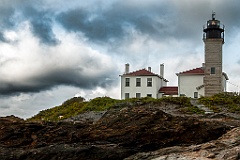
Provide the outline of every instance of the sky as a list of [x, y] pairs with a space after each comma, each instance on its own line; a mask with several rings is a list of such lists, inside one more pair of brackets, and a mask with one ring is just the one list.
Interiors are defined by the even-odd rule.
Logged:
[[120, 75], [124, 73], [124, 67], [126, 63], [130, 63], [130, 71], [151, 67], [154, 73], [159, 73], [159, 67], [163, 62], [165, 66], [164, 76], [169, 82], [168, 86], [177, 86], [177, 78], [176, 73], [195, 68], [200, 67], [204, 61], [203, 25], [212, 17], [212, 11], [216, 11], [216, 19], [220, 20], [225, 26], [225, 43], [223, 47], [223, 71], [227, 73], [229, 80], [227, 87], [228, 91], [239, 92], [240, 68], [240, 17], [240, 0], [203, 0], [199, 1], [185, 0], [147, 0], [143, 1], [135, 0], [90, 0], [86, 1], [72, 0], [68, 1], [62, 0], [41, 0], [37, 1], [29, 0], [0, 0], [0, 116], [14, 115], [23, 118], [29, 118], [42, 110], [60, 105], [66, 100], [79, 95], [87, 100], [97, 97], [107, 96], [120, 100]]

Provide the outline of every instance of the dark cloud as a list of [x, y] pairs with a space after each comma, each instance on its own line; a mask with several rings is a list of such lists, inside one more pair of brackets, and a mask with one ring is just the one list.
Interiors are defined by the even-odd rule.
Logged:
[[127, 3], [120, 1], [115, 2], [109, 7], [104, 9], [90, 6], [82, 8], [74, 8], [59, 14], [56, 19], [67, 31], [78, 33], [83, 33], [90, 40], [96, 42], [106, 43], [118, 40], [122, 41], [125, 36], [129, 36], [129, 30], [134, 30], [140, 33], [148, 36], [152, 39], [168, 41], [167, 40], [172, 38], [178, 40], [188, 40], [194, 43], [193, 39], [198, 39], [200, 42], [202, 35], [202, 27], [211, 17], [212, 11], [216, 12], [218, 18], [229, 28], [228, 33], [229, 35], [234, 34], [231, 29], [239, 28], [240, 23], [239, 18], [240, 10], [236, 7], [240, 5], [240, 1], [232, 0], [228, 3], [224, 3], [224, 1], [201, 1], [193, 2], [189, 0], [179, 1], [171, 0], [167, 2], [152, 1], [148, 3], [131, 1]]
[[15, 23], [12, 17], [14, 15], [15, 11], [11, 6], [6, 7], [6, 9], [3, 5], [1, 8], [0, 6], [0, 29], [1, 27], [0, 32], [0, 41], [3, 42], [8, 42], [6, 38], [4, 36], [3, 31], [7, 29], [11, 29], [14, 28], [15, 24]]
[[57, 17], [57, 19], [67, 31], [80, 32], [82, 33], [91, 40], [96, 41], [103, 41], [103, 42], [112, 38], [116, 39], [124, 34], [124, 31], [120, 22], [112, 21], [111, 22], [104, 16], [99, 13], [96, 18], [95, 16], [91, 21], [91, 16], [94, 16], [86, 10], [82, 9], [77, 9], [62, 13]]
[[172, 16], [167, 9], [165, 5], [158, 5], [151, 8], [134, 8], [134, 6], [128, 6], [118, 2], [119, 3], [114, 4], [109, 8], [105, 10], [99, 9], [91, 10], [91, 8], [80, 8], [74, 9], [61, 13], [57, 16], [57, 20], [67, 31], [78, 32], [82, 33], [91, 40], [101, 42], [107, 42], [115, 40], [122, 40], [123, 37], [128, 35], [128, 29], [132, 29], [136, 30], [140, 33], [155, 37], [157, 36], [161, 38], [166, 37], [165, 35], [169, 33], [168, 30], [171, 26], [169, 26]]
[[59, 40], [57, 40], [55, 34], [54, 34], [52, 29], [53, 23], [52, 17], [54, 17], [54, 15], [51, 11], [47, 10], [42, 10], [40, 11], [33, 7], [28, 7], [25, 7], [23, 11], [24, 17], [25, 18], [30, 21], [30, 22], [32, 29], [33, 34], [40, 39], [41, 43], [47, 44], [50, 45], [55, 45], [59, 43]]
[[[60, 43], [53, 31], [53, 24], [55, 20], [64, 27], [68, 31], [83, 34], [92, 41], [104, 43], [113, 42], [117, 40], [121, 41], [126, 36], [128, 36], [132, 29], [140, 33], [159, 40], [165, 40], [169, 38], [185, 39], [198, 38], [202, 33], [202, 27], [206, 22], [206, 18], [211, 18], [211, 14], [212, 10], [216, 10], [217, 16], [221, 17], [221, 21], [226, 24], [230, 30], [240, 24], [238, 16], [240, 12], [237, 6], [240, 6], [240, 1], [232, 0], [227, 3], [211, 1], [212, 2], [204, 1], [193, 2], [188, 0], [178, 2], [173, 0], [167, 1], [169, 2], [153, 0], [149, 2], [138, 2], [131, 0], [127, 3], [120, 1], [115, 1], [105, 8], [98, 1], [98, 5], [93, 6], [91, 1], [90, 6], [68, 6], [68, 10], [59, 8], [59, 10], [54, 10], [50, 7], [43, 7], [45, 2], [35, 2], [27, 0], [22, 4], [16, 1], [10, 5], [10, 4], [0, 7], [0, 17], [1, 27], [4, 29], [13, 27], [20, 21], [29, 20], [33, 34], [40, 39], [41, 43], [52, 45]], [[19, 20], [15, 16], [21, 12], [22, 16]], [[5, 41], [4, 37], [0, 35], [0, 40]], [[187, 6], [191, 3], [191, 7]]]
[[[114, 75], [118, 74], [113, 71], [105, 71], [107, 72], [102, 71], [103, 73], [99, 75], [97, 73], [91, 76], [86, 73], [82, 72], [81, 69], [77, 69], [70, 68], [66, 69], [58, 69], [51, 71], [46, 71], [43, 75], [39, 75], [28, 79], [24, 81], [4, 82], [3, 80], [1, 83], [0, 90], [0, 94], [2, 95], [6, 95], [17, 94], [23, 92], [29, 93], [34, 92], [38, 92], [51, 89], [52, 88], [61, 85], [73, 86], [78, 87], [84, 89], [92, 89], [98, 86], [103, 87], [109, 87], [115, 83], [117, 83], [112, 80], [107, 80], [113, 78], [108, 75]], [[101, 70], [99, 67], [99, 71]]]
[[1, 28], [0, 41], [5, 42], [7, 42], [2, 33], [6, 30], [14, 30], [14, 28], [18, 26], [21, 22], [28, 21], [29, 21], [32, 29], [32, 33], [37, 37], [39, 38], [41, 43], [49, 45], [55, 45], [59, 43], [59, 42], [56, 38], [52, 30], [52, 24], [53, 26], [52, 19], [54, 16], [49, 8], [45, 10], [42, 8], [43, 4], [39, 2], [28, 1], [30, 0], [20, 1], [14, 0], [7, 2], [3, 2], [1, 6], [0, 7], [0, 26]]

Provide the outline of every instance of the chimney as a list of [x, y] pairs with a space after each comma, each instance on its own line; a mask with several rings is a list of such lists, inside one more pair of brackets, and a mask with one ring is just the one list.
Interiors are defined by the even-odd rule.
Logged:
[[164, 77], [164, 64], [160, 64], [160, 76], [163, 77]]
[[202, 68], [205, 68], [205, 63], [202, 63]]
[[148, 71], [151, 72], [151, 67], [148, 67]]
[[129, 72], [129, 64], [127, 64], [129, 63], [125, 64], [125, 74], [128, 74]]

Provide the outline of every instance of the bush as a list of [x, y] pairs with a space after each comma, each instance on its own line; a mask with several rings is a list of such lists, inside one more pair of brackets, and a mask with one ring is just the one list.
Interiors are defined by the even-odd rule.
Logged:
[[191, 101], [190, 103], [190, 98], [186, 97], [164, 97], [160, 99], [160, 101], [167, 102], [179, 105], [182, 107], [187, 107], [192, 106]]
[[220, 94], [216, 94], [211, 97], [201, 97], [198, 101], [211, 109], [216, 112], [220, 112], [222, 110], [216, 106], [220, 106], [224, 108], [226, 110], [230, 112], [240, 112], [240, 97], [239, 93], [218, 93]]
[[85, 105], [84, 106], [81, 110], [81, 112], [86, 111], [102, 111], [107, 109], [114, 105], [118, 102], [120, 101], [118, 100], [116, 100], [109, 97], [98, 97], [96, 98], [91, 100]]
[[191, 106], [183, 108], [182, 107], [181, 111], [186, 113], [193, 114], [204, 114], [205, 112], [206, 111], [202, 110], [195, 106]]

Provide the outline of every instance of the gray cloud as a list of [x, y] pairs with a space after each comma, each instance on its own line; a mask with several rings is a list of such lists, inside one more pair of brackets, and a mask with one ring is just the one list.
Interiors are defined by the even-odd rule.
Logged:
[[34, 35], [40, 39], [41, 43], [47, 44], [50, 45], [55, 45], [59, 43], [59, 40], [57, 40], [55, 35], [52, 30], [52, 24], [53, 26], [52, 18], [54, 15], [51, 11], [47, 10], [37, 10], [36, 8], [32, 7], [25, 7], [23, 11], [24, 18], [25, 18], [30, 21], [30, 23], [32, 27], [32, 31]]
[[14, 1], [4, 1], [0, 7], [0, 21], [1, 25], [0, 26], [1, 28], [0, 41], [5, 42], [7, 42], [3, 35], [4, 30], [12, 30], [16, 28], [18, 24], [24, 21], [29, 21], [32, 28], [32, 32], [35, 36], [39, 38], [41, 43], [49, 45], [55, 45], [59, 43], [59, 42], [56, 38], [52, 30], [52, 18], [54, 18], [54, 16], [51, 11], [52, 10], [48, 9], [44, 10], [43, 8], [44, 4], [40, 2], [35, 2], [27, 0], [21, 2], [16, 0], [12, 0]]
[[147, 34], [153, 38], [155, 37], [164, 38], [170, 33], [169, 28], [171, 28], [171, 19], [173, 18], [166, 6], [164, 5], [149, 6], [142, 8], [135, 8], [135, 6], [126, 6], [123, 2], [119, 2], [114, 4], [110, 7], [104, 10], [100, 8], [95, 9], [91, 11], [92, 7], [86, 8], [80, 8], [74, 9], [61, 13], [57, 16], [57, 20], [67, 31], [78, 32], [82, 33], [91, 40], [96, 42], [107, 42], [115, 40], [122, 40], [123, 37], [128, 35], [128, 29], [132, 29], [142, 33], [143, 34]]
[[[49, 46], [42, 49], [41, 44], [39, 47], [37, 39], [31, 35], [27, 35], [30, 30], [25, 30], [24, 33], [20, 34], [18, 38], [21, 39], [26, 38], [17, 44], [12, 44], [4, 45], [0, 44], [0, 74], [3, 75], [0, 79], [0, 95], [14, 95], [20, 93], [39, 92], [52, 89], [52, 88], [63, 85], [76, 87], [84, 89], [93, 89], [97, 87], [101, 87], [105, 88], [116, 84], [116, 80], [110, 80], [118, 74], [118, 69], [112, 70], [113, 65], [110, 57], [103, 54], [92, 49], [80, 41], [74, 40], [74, 36], [66, 37], [64, 35], [63, 43], [56, 46]], [[8, 56], [8, 51], [11, 56]]]
[[[215, 10], [223, 22], [227, 24], [231, 29], [240, 24], [238, 16], [240, 12], [237, 8], [240, 4], [237, 0], [232, 0], [227, 3], [222, 3], [225, 1], [201, 1], [193, 2], [188, 0], [180, 1], [171, 0], [167, 2], [163, 1], [152, 0], [149, 2], [138, 2], [134, 0], [131, 0], [127, 3], [120, 1], [114, 1], [107, 7], [103, 7], [100, 2], [92, 2], [88, 5], [84, 5], [84, 7], [72, 6], [68, 6], [68, 10], [61, 8], [57, 8], [58, 10], [52, 6], [43, 7], [46, 2], [38, 2], [26, 1], [21, 4], [15, 0], [13, 4], [4, 5], [1, 7], [0, 14], [1, 12], [0, 21], [3, 28], [7, 28], [15, 26], [14, 20], [17, 24], [20, 21], [28, 20], [32, 27], [32, 31], [35, 36], [39, 38], [42, 43], [51, 45], [55, 45], [60, 42], [56, 37], [53, 31], [53, 24], [55, 20], [63, 26], [68, 32], [82, 33], [91, 41], [104, 43], [105, 42], [110, 42], [121, 41], [124, 37], [128, 35], [131, 30], [135, 30], [152, 38], [156, 38], [158, 40], [164, 40], [167, 38], [187, 39], [196, 38], [201, 34], [201, 26], [205, 23], [206, 18], [210, 18], [212, 10]], [[19, 20], [15, 16], [21, 12], [22, 16]], [[0, 40], [4, 41], [4, 37], [0, 36]], [[76, 6], [76, 1], [71, 4]], [[191, 3], [191, 7], [186, 6]], [[95, 3], [98, 5], [91, 5]], [[18, 5], [21, 7], [16, 7]]]
[[[67, 31], [71, 31], [77, 33], [83, 33], [86, 37], [95, 42], [109, 42], [117, 40], [122, 40], [123, 37], [128, 35], [128, 28], [133, 29], [143, 34], [149, 35], [151, 38], [164, 39], [173, 37], [179, 39], [192, 37], [196, 38], [201, 31], [201, 26], [205, 23], [206, 18], [210, 18], [211, 12], [214, 9], [224, 23], [228, 24], [228, 28], [232, 29], [233, 28], [240, 24], [238, 16], [240, 12], [237, 6], [239, 6], [240, 2], [235, 0], [230, 0], [227, 4], [223, 0], [217, 1], [213, 0], [209, 2], [206, 0], [193, 2], [188, 0], [180, 1], [171, 0], [167, 2], [163, 1], [152, 0], [149, 2], [138, 2], [134, 0], [131, 0], [127, 3], [120, 1], [114, 1], [107, 7], [103, 7], [104, 2], [99, 1], [97, 2], [92, 1], [88, 6], [85, 2], [84, 7], [76, 6], [76, 2], [72, 2], [72, 6], [67, 6], [68, 10], [61, 8], [54, 8], [52, 3], [44, 2], [35, 2], [27, 0], [22, 3], [15, 1], [5, 2], [0, 8], [0, 17], [1, 27], [4, 29], [14, 27], [20, 21], [28, 20], [32, 27], [32, 31], [40, 40], [43, 44], [55, 45], [59, 43], [59, 41], [53, 32], [53, 28], [52, 28], [55, 18]], [[4, 41], [4, 37], [0, 35], [0, 40]], [[20, 20], [17, 14], [22, 14]], [[52, 4], [49, 6], [43, 6], [46, 4]], [[187, 6], [191, 3], [191, 7]]]
[[[56, 70], [46, 73], [43, 75], [38, 75], [37, 77], [33, 77], [28, 79], [23, 82], [19, 82], [15, 81], [11, 83], [12, 82], [1, 82], [0, 90], [0, 94], [2, 95], [6, 95], [17, 94], [23, 92], [38, 92], [51, 89], [52, 88], [61, 85], [65, 85], [78, 87], [84, 89], [92, 89], [96, 87], [96, 86], [105, 87], [103, 88], [108, 87], [116, 83], [112, 80], [107, 80], [108, 78], [112, 78], [108, 75], [111, 74], [113, 75], [117, 73], [111, 72], [107, 72], [97, 76], [90, 76], [86, 74], [81, 73], [79, 70], [75, 70], [72, 68], [68, 68], [70, 69]], [[101, 68], [98, 69], [101, 70]]]

